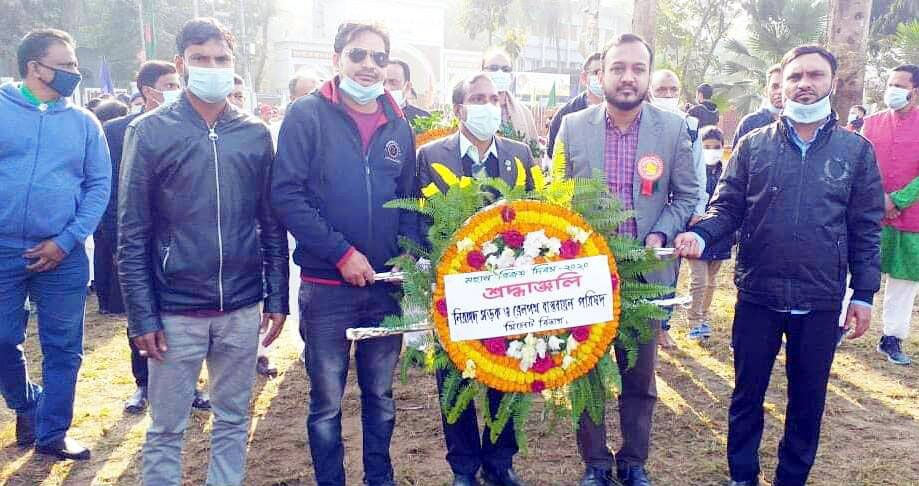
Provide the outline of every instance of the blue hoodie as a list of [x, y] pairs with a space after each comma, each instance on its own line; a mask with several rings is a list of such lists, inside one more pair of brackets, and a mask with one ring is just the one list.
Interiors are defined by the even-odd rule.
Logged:
[[26, 250], [50, 238], [67, 254], [83, 242], [96, 229], [107, 206], [111, 187], [111, 163], [108, 149], [100, 123], [86, 110], [75, 106], [66, 99], [46, 105], [44, 112], [23, 97], [17, 84], [7, 83], [0, 87], [0, 247]]

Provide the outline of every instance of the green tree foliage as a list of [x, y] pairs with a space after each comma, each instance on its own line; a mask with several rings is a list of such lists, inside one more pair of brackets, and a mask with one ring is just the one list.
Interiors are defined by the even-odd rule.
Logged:
[[508, 12], [513, 0], [463, 0], [459, 18], [459, 22], [469, 38], [474, 40], [480, 33], [486, 33], [489, 45], [493, 45], [495, 33], [508, 24]]

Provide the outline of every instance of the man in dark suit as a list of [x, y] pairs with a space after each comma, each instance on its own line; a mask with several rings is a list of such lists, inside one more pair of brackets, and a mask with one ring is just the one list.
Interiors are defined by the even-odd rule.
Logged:
[[411, 71], [409, 66], [405, 61], [398, 59], [390, 59], [387, 67], [385, 70], [385, 77], [384, 86], [390, 93], [400, 106], [410, 124], [417, 118], [430, 116], [430, 113], [409, 103], [409, 98], [414, 92], [411, 80]]
[[[487, 74], [481, 73], [455, 85], [452, 98], [454, 115], [461, 121], [459, 133], [421, 146], [417, 159], [421, 188], [434, 183], [443, 193], [448, 190], [447, 184], [430, 166], [434, 163], [442, 164], [458, 176], [501, 178], [513, 187], [519, 171], [516, 160], [520, 159], [527, 174], [527, 188], [533, 188], [529, 169], [534, 163], [528, 146], [496, 135], [502, 121], [497, 89]], [[442, 416], [447, 450], [446, 458], [455, 476], [453, 486], [478, 486], [476, 475], [481, 467], [486, 484], [498, 486], [522, 486], [512, 467], [513, 456], [518, 452], [513, 424], [509, 422], [495, 443], [491, 441], [489, 427], [484, 427], [480, 442], [475, 406], [471, 403], [455, 424], [448, 424], [446, 418]], [[492, 415], [496, 415], [503, 393], [489, 389], [488, 396]], [[439, 393], [441, 392], [446, 373], [440, 370], [437, 375]]]

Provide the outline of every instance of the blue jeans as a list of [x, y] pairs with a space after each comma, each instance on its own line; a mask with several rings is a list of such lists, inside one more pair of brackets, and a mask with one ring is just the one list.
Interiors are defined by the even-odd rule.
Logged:
[[[394, 287], [380, 283], [367, 288], [322, 285], [303, 282], [300, 289], [300, 332], [306, 336], [309, 360], [307, 370], [310, 380], [310, 405], [307, 427], [310, 449], [318, 486], [346, 486], [341, 425], [341, 405], [349, 366], [351, 342], [346, 339], [345, 330], [351, 327], [370, 327], [378, 325], [386, 315], [400, 313], [399, 305], [392, 295]], [[401, 349], [401, 335], [357, 341], [355, 354], [358, 383], [361, 394], [361, 410], [363, 449], [364, 483], [370, 486], [393, 485], [393, 471], [389, 451], [395, 420], [395, 407], [392, 390], [394, 371]]]
[[[78, 245], [54, 270], [40, 273], [29, 272], [25, 266], [30, 263], [23, 257], [20, 249], [0, 248], [0, 390], [8, 407], [20, 415], [33, 413], [36, 417], [36, 436], [38, 445], [49, 445], [65, 436], [71, 424], [77, 375], [82, 362], [83, 344], [83, 323], [88, 277], [88, 260], [82, 245]], [[43, 357], [42, 368], [43, 389], [29, 380], [22, 344], [25, 340], [28, 316], [23, 306], [27, 295], [31, 295], [38, 306], [38, 333]]]

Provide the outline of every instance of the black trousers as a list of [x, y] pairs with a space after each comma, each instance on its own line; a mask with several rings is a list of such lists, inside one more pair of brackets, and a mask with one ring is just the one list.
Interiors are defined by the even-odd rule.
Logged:
[[138, 387], [146, 387], [148, 380], [148, 367], [147, 358], [140, 356], [139, 349], [129, 337], [128, 340], [131, 352], [131, 363], [132, 373], [135, 379], [135, 382]]
[[[444, 434], [447, 447], [446, 458], [454, 474], [474, 476], [482, 466], [491, 472], [499, 473], [512, 467], [513, 456], [518, 452], [513, 422], [509, 421], [498, 437], [497, 443], [492, 443], [488, 426], [483, 427], [480, 440], [475, 403], [471, 402], [455, 424], [448, 424], [446, 416], [441, 411]], [[487, 393], [492, 416], [496, 415], [504, 393], [490, 388]], [[439, 395], [442, 393], [443, 383], [446, 377], [446, 371], [439, 369], [436, 375]]]
[[730, 404], [727, 455], [732, 479], [739, 481], [751, 480], [760, 473], [758, 452], [764, 425], [763, 403], [776, 357], [782, 346], [782, 335], [786, 338], [786, 372], [788, 380], [788, 397], [784, 435], [778, 447], [778, 464], [774, 486], [803, 486], [813, 465], [817, 450], [829, 376], [838, 340], [842, 331], [838, 324], [840, 311], [815, 311], [802, 315], [779, 312], [760, 305], [737, 301], [732, 336], [734, 351], [735, 385]]
[[[626, 352], [620, 346], [615, 346], [616, 359], [622, 379], [622, 389], [618, 401], [622, 444], [615, 456], [615, 464], [623, 466], [642, 466], [648, 460], [653, 413], [657, 398], [655, 368], [658, 347], [657, 338], [661, 322], [656, 320], [651, 322], [654, 333], [648, 342], [640, 345], [637, 359], [634, 368], [626, 369], [628, 362]], [[587, 466], [610, 471], [614, 465], [614, 459], [608, 448], [605, 420], [596, 425], [586, 411], [580, 419], [577, 435], [577, 444], [582, 459]]]
[[94, 273], [94, 285], [98, 300], [100, 310], [112, 313], [124, 313], [125, 309], [118, 276], [115, 256], [117, 248], [115, 237], [101, 230], [97, 230], [93, 235], [94, 249], [93, 259]]

